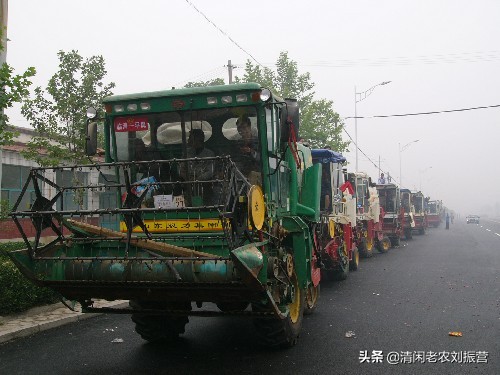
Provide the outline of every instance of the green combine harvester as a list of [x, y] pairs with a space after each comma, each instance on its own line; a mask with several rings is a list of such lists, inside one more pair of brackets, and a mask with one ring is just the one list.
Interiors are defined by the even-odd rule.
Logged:
[[[59, 166], [55, 168], [34, 168], [11, 215], [26, 243], [27, 249], [9, 254], [23, 274], [34, 282], [59, 292], [66, 300], [79, 302], [84, 312], [130, 313], [140, 336], [149, 341], [172, 340], [184, 332], [189, 316], [241, 315], [253, 318], [263, 344], [271, 346], [293, 346], [301, 329], [304, 310], [312, 311], [318, 300], [321, 261], [314, 234], [319, 221], [321, 165], [313, 165], [310, 149], [297, 142], [299, 129], [299, 111], [296, 101], [277, 97], [256, 83], [247, 83], [112, 96], [104, 100], [104, 114], [89, 108], [87, 128], [87, 154], [103, 162], [85, 165]], [[95, 299], [130, 300], [130, 307], [123, 309], [98, 309], [92, 306]], [[18, 210], [22, 197], [32, 191], [35, 198], [31, 210]], [[97, 149], [97, 124], [103, 124], [104, 150]], [[33, 242], [21, 221], [30, 221], [35, 237]]]

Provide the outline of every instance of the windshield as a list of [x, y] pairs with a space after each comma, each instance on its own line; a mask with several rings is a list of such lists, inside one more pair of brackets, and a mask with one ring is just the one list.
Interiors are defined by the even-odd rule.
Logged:
[[[116, 139], [116, 155], [117, 161], [142, 161], [165, 160], [193, 158], [206, 158], [229, 155], [241, 172], [248, 178], [252, 172], [260, 173], [260, 161], [256, 110], [252, 107], [234, 107], [192, 111], [155, 113], [130, 116], [118, 116], [113, 119], [113, 127]], [[215, 172], [213, 158], [210, 165], [197, 164], [199, 168], [197, 175], [203, 179], [211, 178]]]
[[419, 213], [423, 211], [423, 204], [424, 206], [423, 196], [415, 195], [417, 196], [413, 196], [413, 204], [417, 213]]
[[379, 198], [380, 204], [384, 209], [385, 211], [389, 213], [393, 213], [397, 212], [398, 209], [396, 189], [379, 189]]
[[406, 192], [403, 192], [401, 195], [401, 201], [404, 208], [405, 212], [409, 212], [410, 210], [410, 193]]

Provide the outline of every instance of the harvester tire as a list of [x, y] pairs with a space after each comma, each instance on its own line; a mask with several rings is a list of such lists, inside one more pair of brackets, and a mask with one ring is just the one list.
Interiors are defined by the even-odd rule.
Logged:
[[391, 236], [390, 241], [393, 247], [401, 246], [400, 245], [400, 237], [392, 237]]
[[[294, 346], [297, 342], [301, 329], [305, 306], [306, 290], [300, 289], [295, 273], [292, 278], [295, 285], [294, 301], [289, 306], [289, 313], [284, 319], [276, 318], [272, 319], [266, 318], [258, 318], [254, 319], [254, 324], [261, 343], [266, 346], [276, 348], [281, 347], [285, 348]], [[252, 311], [268, 311], [268, 308], [257, 304], [252, 304]]]
[[349, 263], [349, 270], [351, 271], [355, 271], [358, 269], [359, 263], [359, 257], [360, 255], [358, 250], [357, 247], [353, 247], [352, 252], [352, 259]]
[[359, 255], [363, 258], [371, 258], [373, 255], [373, 242], [370, 243], [367, 239], [367, 238], [364, 237], [360, 239], [358, 247]]
[[306, 298], [306, 304], [304, 312], [305, 315], [309, 315], [313, 313], [313, 312], [316, 308], [320, 293], [320, 287], [319, 283], [316, 287], [311, 283], [307, 289]]
[[391, 240], [386, 236], [384, 236], [381, 241], [379, 241], [377, 248], [380, 253], [386, 253], [391, 247]]
[[[137, 313], [132, 314], [132, 320], [135, 324], [135, 331], [145, 340], [149, 342], [155, 343], [173, 341], [178, 339], [179, 335], [185, 332], [185, 326], [189, 321], [188, 316], [174, 316], [148, 315]], [[179, 309], [189, 311], [191, 310], [191, 304], [187, 303], [177, 304], [171, 307], [164, 303], [137, 301], [130, 301], [130, 306], [134, 309], [147, 309], [160, 308], [164, 309], [171, 308], [179, 311]]]

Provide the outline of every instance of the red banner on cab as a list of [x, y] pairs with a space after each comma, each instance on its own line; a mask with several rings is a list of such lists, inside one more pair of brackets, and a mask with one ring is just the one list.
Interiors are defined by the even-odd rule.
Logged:
[[148, 121], [147, 117], [143, 116], [139, 117], [136, 116], [132, 117], [118, 117], [114, 119], [114, 128], [115, 132], [134, 132], [139, 131], [148, 130]]

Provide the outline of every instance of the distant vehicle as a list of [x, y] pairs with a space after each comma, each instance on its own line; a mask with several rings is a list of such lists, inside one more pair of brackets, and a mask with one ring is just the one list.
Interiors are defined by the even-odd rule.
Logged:
[[479, 221], [480, 217], [476, 215], [470, 215], [466, 217], [466, 220], [467, 224], [472, 223], [479, 224]]

